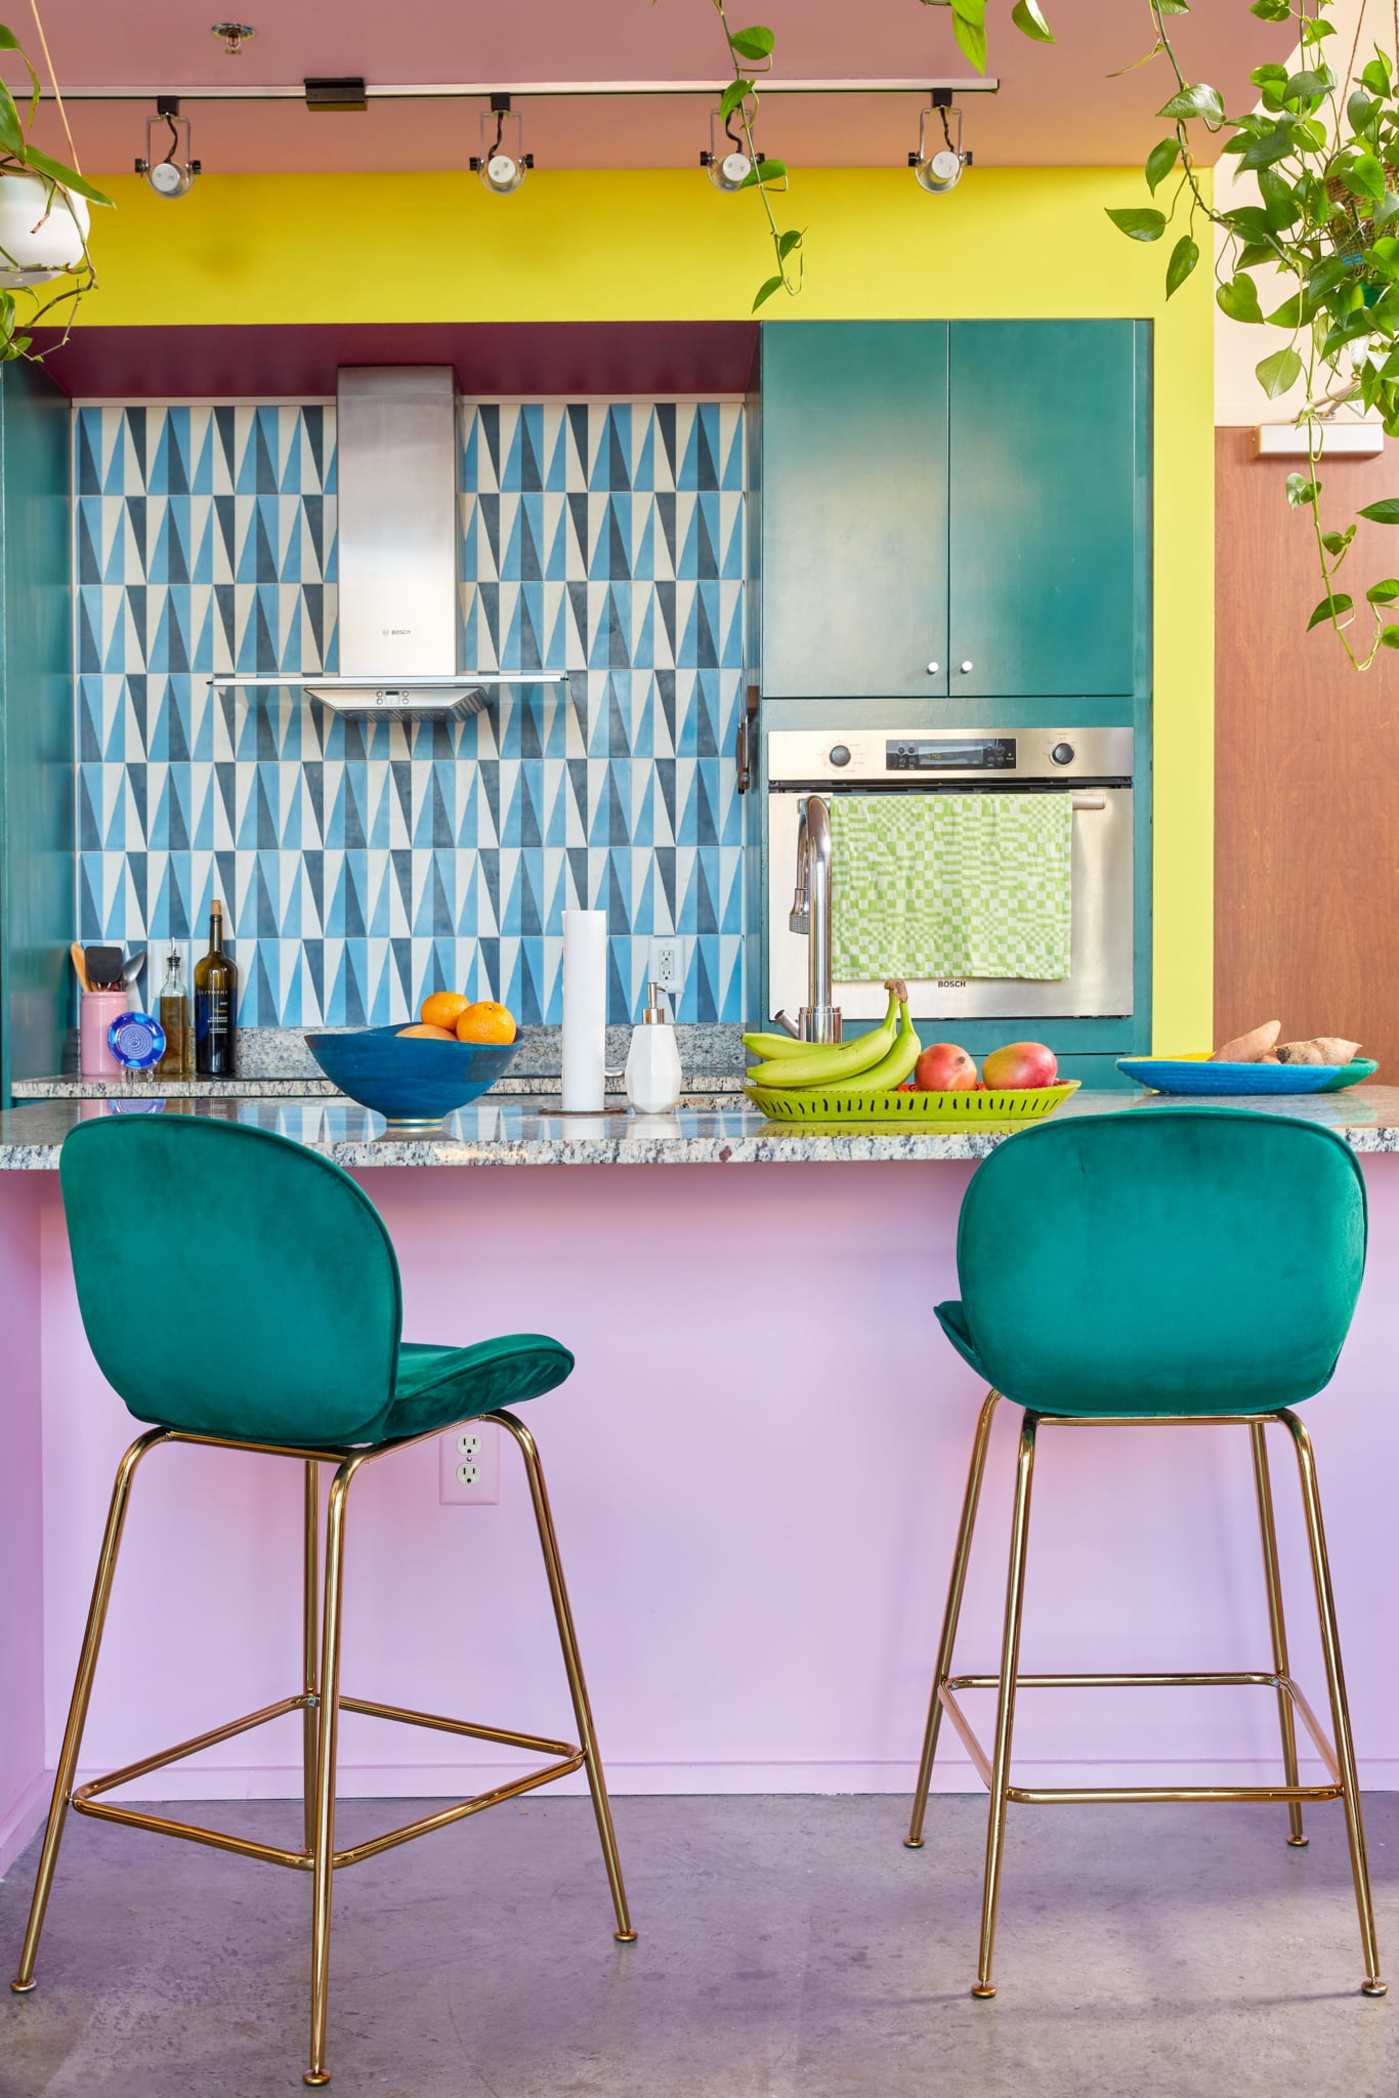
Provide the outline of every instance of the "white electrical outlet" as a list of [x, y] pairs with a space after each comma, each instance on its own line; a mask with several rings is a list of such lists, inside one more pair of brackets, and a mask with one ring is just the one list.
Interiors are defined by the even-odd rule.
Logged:
[[681, 989], [684, 971], [684, 941], [679, 935], [651, 936], [648, 952], [648, 980], [656, 983], [673, 998], [677, 997]]
[[439, 1441], [439, 1500], [445, 1504], [499, 1503], [500, 1431], [493, 1423], [466, 1423], [442, 1436]]

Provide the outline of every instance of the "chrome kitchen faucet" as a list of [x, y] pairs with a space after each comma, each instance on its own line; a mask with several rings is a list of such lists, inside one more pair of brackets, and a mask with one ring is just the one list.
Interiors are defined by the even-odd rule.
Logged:
[[775, 1020], [798, 1040], [832, 1044], [842, 1039], [842, 1014], [833, 1003], [832, 968], [832, 846], [828, 805], [819, 795], [810, 795], [801, 803], [797, 835], [796, 886], [789, 922], [791, 932], [806, 935], [808, 942], [808, 1002], [800, 1008], [796, 1025], [784, 1011], [777, 1012]]

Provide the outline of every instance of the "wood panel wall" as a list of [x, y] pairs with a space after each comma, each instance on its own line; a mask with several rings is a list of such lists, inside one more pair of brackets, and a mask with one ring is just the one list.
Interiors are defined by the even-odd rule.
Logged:
[[[1322, 594], [1311, 533], [1284, 498], [1285, 475], [1300, 462], [1257, 460], [1251, 430], [1224, 427], [1216, 432], [1216, 690], [1215, 1043], [1272, 1017], [1282, 1018], [1285, 1040], [1327, 1032], [1359, 1039], [1381, 1062], [1381, 1076], [1399, 1083], [1399, 654], [1384, 653], [1364, 677], [1351, 672], [1332, 634], [1304, 631], [1309, 612]], [[1377, 459], [1321, 462], [1325, 506], [1339, 526], [1360, 506], [1399, 493], [1399, 444]], [[1381, 575], [1399, 575], [1399, 528], [1365, 524], [1341, 573], [1354, 572], [1359, 593]]]

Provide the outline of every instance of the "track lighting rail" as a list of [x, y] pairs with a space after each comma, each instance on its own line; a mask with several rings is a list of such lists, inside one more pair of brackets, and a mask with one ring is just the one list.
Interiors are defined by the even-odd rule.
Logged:
[[[728, 80], [503, 81], [494, 80], [477, 83], [364, 84], [365, 101], [422, 100], [487, 100], [502, 93], [516, 99], [580, 99], [713, 98], [722, 94]], [[926, 95], [940, 89], [962, 95], [998, 92], [998, 78], [879, 77], [862, 79], [763, 77], [763, 98], [786, 96]], [[282, 84], [181, 85], [177, 92], [182, 103], [307, 102], [307, 81]], [[65, 85], [63, 95], [66, 103], [150, 103], [170, 92], [169, 85]], [[54, 99], [49, 91], [41, 99]]]

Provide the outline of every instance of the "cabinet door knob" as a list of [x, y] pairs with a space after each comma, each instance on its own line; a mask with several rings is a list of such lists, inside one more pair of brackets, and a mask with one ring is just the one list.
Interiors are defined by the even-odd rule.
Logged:
[[971, 659], [961, 661], [960, 670], [963, 674], [968, 674], [973, 670], [974, 665]]
[[927, 671], [929, 675], [937, 675], [941, 667], [937, 661], [933, 660], [928, 662], [927, 667]]

